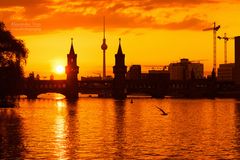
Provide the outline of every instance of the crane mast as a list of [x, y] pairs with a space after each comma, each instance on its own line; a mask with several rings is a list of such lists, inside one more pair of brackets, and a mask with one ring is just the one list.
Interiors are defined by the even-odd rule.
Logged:
[[216, 56], [216, 39], [217, 37], [216, 36], [218, 29], [219, 31], [220, 25], [216, 25], [216, 21], [215, 23], [214, 21], [213, 26], [214, 27], [203, 29], [203, 31], [207, 31], [212, 30], [213, 32], [213, 69], [215, 72], [216, 74], [216, 65], [217, 67], [216, 62], [217, 57]]
[[223, 37], [219, 36], [217, 38], [221, 40], [222, 38], [224, 41], [224, 63], [227, 64], [227, 44], [228, 40], [233, 39], [235, 38], [231, 37], [227, 37], [226, 33], [225, 32]]
[[216, 54], [216, 34], [217, 30], [214, 28], [216, 28], [216, 24], [214, 21], [213, 34], [213, 65], [215, 73], [216, 73], [216, 57], [217, 59]]

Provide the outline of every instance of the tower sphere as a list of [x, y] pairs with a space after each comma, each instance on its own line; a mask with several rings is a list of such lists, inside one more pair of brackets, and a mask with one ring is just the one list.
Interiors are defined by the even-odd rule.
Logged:
[[107, 48], [107, 44], [106, 46], [105, 40], [104, 42], [101, 46], [102, 51], [103, 50], [106, 50]]

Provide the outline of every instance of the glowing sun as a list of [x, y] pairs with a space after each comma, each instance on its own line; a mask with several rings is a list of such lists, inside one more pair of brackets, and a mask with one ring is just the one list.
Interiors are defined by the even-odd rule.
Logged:
[[65, 67], [61, 65], [57, 65], [55, 69], [55, 72], [58, 74], [63, 74], [65, 70], [64, 68]]

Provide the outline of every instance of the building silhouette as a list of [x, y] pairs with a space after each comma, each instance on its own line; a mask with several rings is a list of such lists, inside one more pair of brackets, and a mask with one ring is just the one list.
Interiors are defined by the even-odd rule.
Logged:
[[130, 80], [140, 80], [141, 78], [141, 65], [132, 65], [127, 73], [126, 78]]
[[77, 53], [76, 55], [74, 50], [73, 43], [73, 39], [71, 39], [71, 46], [69, 54], [67, 54], [67, 65], [65, 69], [67, 75], [66, 84], [66, 97], [69, 99], [74, 99], [78, 98], [78, 78], [77, 76], [79, 72], [79, 67], [77, 65]]
[[121, 46], [121, 39], [119, 39], [119, 45], [117, 54], [115, 54], [115, 66], [113, 68], [114, 77], [113, 82], [113, 97], [116, 99], [125, 99], [126, 97], [126, 78], [127, 66], [125, 64], [125, 54], [123, 54]]
[[170, 79], [171, 80], [188, 80], [194, 77], [196, 79], [202, 79], [204, 74], [203, 73], [203, 64], [201, 63], [194, 63], [185, 58], [184, 58], [180, 60], [181, 61], [176, 63], [172, 63], [169, 65]]
[[163, 81], [165, 82], [170, 80], [170, 74], [168, 70], [149, 70], [148, 73], [147, 78], [148, 80], [157, 81]]
[[220, 81], [233, 81], [233, 76], [235, 64], [233, 63], [229, 63], [225, 64], [220, 64], [218, 70], [218, 74], [217, 79]]
[[234, 78], [233, 78], [236, 85], [240, 85], [240, 36], [236, 36], [238, 37], [235, 37], [235, 63], [234, 74]]

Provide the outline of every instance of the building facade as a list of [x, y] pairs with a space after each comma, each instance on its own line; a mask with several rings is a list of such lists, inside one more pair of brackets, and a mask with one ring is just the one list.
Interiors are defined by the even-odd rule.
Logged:
[[204, 75], [204, 68], [202, 63], [193, 63], [187, 59], [183, 58], [185, 59], [181, 59], [180, 62], [175, 63], [171, 63], [169, 66], [170, 80], [188, 80], [193, 78], [196, 79], [202, 79]]
[[234, 82], [238, 85], [240, 85], [240, 36], [236, 36], [238, 37], [235, 37], [235, 61], [234, 74], [233, 72], [234, 78], [233, 76]]
[[226, 64], [220, 64], [218, 70], [218, 74], [217, 79], [221, 81], [233, 81], [233, 77], [235, 64], [233, 63], [230, 63]]
[[141, 65], [132, 65], [127, 73], [126, 78], [130, 80], [140, 80], [141, 78]]

